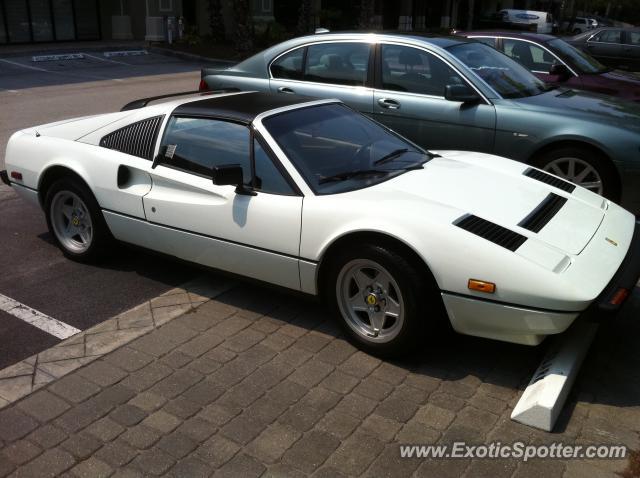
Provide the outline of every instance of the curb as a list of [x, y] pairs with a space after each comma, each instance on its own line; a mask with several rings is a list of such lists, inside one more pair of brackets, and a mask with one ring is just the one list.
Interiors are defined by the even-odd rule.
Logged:
[[218, 63], [227, 65], [231, 66], [237, 64], [237, 61], [226, 60], [207, 57], [190, 53], [183, 52], [161, 47], [155, 46], [148, 46], [147, 49], [150, 52], [160, 54], [167, 56], [172, 56], [183, 59], [193, 61], [199, 61], [211, 63]]
[[46, 48], [48, 44], [32, 44], [33, 48], [23, 45], [24, 49], [17, 49], [13, 50], [9, 49], [8, 51], [0, 50], [0, 57], [6, 58], [13, 57], [31, 56], [36, 53], [46, 52], [47, 55], [63, 54], [71, 52], [102, 52], [116, 49], [121, 50], [135, 50], [143, 48], [147, 49], [149, 45], [145, 42], [139, 42], [135, 44], [127, 43], [119, 43], [100, 45], [93, 45], [87, 46], [80, 43], [76, 46], [72, 45], [59, 46], [55, 45], [50, 48]]
[[161, 327], [176, 318], [193, 310], [234, 287], [236, 283], [219, 281], [207, 276], [202, 276], [184, 284], [77, 334], [51, 347], [0, 371], [0, 410], [75, 370]]

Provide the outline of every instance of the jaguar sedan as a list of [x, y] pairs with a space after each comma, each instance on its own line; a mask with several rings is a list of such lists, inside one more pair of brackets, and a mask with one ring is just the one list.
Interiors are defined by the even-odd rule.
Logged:
[[640, 103], [640, 75], [633, 73], [613, 69], [602, 64], [596, 59], [559, 38], [554, 36], [534, 33], [481, 31], [455, 33], [458, 35], [480, 41], [501, 51], [517, 61], [543, 81], [550, 84], [590, 91], [617, 97]]
[[607, 27], [591, 30], [567, 39], [569, 43], [585, 51], [605, 64], [634, 71], [640, 71], [640, 28], [630, 28]]
[[459, 37], [428, 37], [405, 34], [342, 34], [324, 33], [294, 39], [275, 46], [227, 69], [206, 69], [202, 71], [201, 89], [230, 88], [269, 91], [280, 94], [294, 93], [323, 98], [338, 98], [427, 149], [460, 149], [495, 154], [524, 162], [564, 178], [621, 203], [630, 210], [640, 211], [640, 104], [591, 93], [547, 85], [511, 58], [484, 44]]
[[43, 209], [51, 233], [66, 256], [79, 261], [95, 260], [113, 238], [201, 264], [321, 297], [341, 319], [346, 331], [362, 348], [377, 354], [395, 354], [422, 344], [447, 320], [460, 333], [531, 345], [538, 344], [545, 336], [562, 332], [587, 308], [618, 309], [640, 276], [640, 230], [633, 215], [603, 197], [540, 170], [496, 156], [465, 152], [431, 153], [335, 100], [311, 100], [296, 96], [252, 92], [210, 95], [145, 106], [147, 99], [127, 106], [122, 112], [54, 123], [18, 131], [9, 140], [2, 179], [28, 201]]

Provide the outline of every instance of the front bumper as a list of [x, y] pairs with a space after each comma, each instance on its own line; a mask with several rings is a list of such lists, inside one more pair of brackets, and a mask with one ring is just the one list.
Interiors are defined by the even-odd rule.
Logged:
[[11, 186], [11, 183], [9, 179], [8, 174], [6, 170], [0, 170], [0, 180], [5, 184], [9, 186]]
[[580, 312], [568, 312], [540, 309], [503, 303], [450, 293], [442, 292], [442, 298], [453, 329], [458, 333], [525, 345], [537, 345], [543, 341], [546, 336], [564, 332], [580, 314]]
[[632, 240], [626, 255], [619, 269], [609, 283], [595, 301], [596, 307], [601, 311], [607, 313], [614, 313], [619, 310], [636, 285], [640, 276], [640, 221], [636, 221]]

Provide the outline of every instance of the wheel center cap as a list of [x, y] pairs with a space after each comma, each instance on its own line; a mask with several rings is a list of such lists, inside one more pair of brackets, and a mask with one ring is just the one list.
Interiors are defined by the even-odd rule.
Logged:
[[80, 221], [78, 217], [79, 216], [73, 215], [71, 221], [73, 225], [73, 226], [78, 227], [80, 225]]
[[369, 306], [373, 306], [377, 305], [379, 301], [378, 296], [374, 293], [369, 293], [366, 297], [366, 301]]

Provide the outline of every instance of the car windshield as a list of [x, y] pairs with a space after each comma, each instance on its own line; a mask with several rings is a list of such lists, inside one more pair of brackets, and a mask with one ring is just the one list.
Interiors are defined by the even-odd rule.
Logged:
[[523, 98], [540, 94], [548, 90], [547, 85], [518, 63], [506, 55], [480, 42], [458, 44], [448, 48], [448, 50], [504, 98]]
[[608, 71], [608, 68], [603, 65], [594, 58], [574, 47], [561, 39], [555, 39], [548, 42], [548, 45], [553, 49], [560, 53], [574, 68], [585, 74], [596, 74]]
[[432, 155], [368, 118], [341, 104], [332, 103], [323, 105], [296, 109], [266, 118], [263, 122], [265, 127], [316, 194], [334, 194], [364, 188], [391, 178], [412, 169], [420, 168]]

